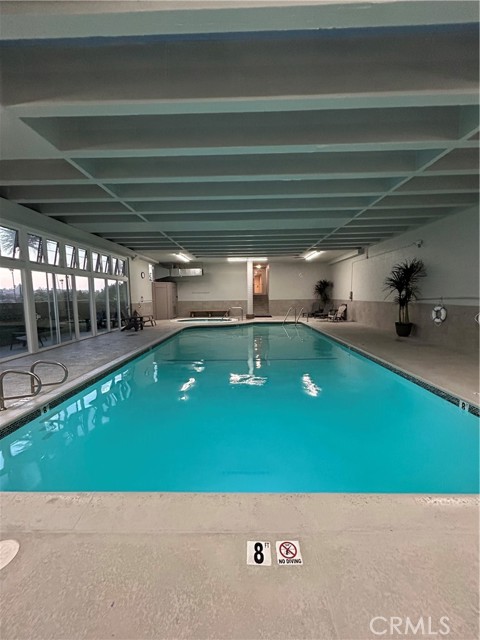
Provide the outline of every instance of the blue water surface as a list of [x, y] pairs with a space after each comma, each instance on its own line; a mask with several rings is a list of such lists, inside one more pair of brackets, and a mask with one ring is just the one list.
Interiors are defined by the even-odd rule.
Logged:
[[479, 425], [476, 417], [304, 326], [262, 324], [245, 326], [188, 328], [0, 441], [0, 485], [3, 490], [48, 491], [353, 492], [477, 493], [479, 486]]

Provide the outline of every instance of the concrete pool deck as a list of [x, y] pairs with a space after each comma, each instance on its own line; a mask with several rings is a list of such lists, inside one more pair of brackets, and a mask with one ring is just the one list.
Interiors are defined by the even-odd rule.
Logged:
[[[441, 618], [449, 627], [447, 638], [470, 640], [478, 638], [478, 566], [479, 500], [473, 496], [349, 494], [316, 494], [10, 493], [1, 495], [1, 539], [13, 538], [20, 542], [19, 554], [0, 572], [2, 604], [1, 640], [94, 639], [304, 638], [354, 640], [382, 637], [441, 637]], [[475, 353], [470, 357], [416, 342], [406, 342], [353, 323], [318, 323], [318, 328], [363, 349], [478, 405], [478, 366]], [[118, 332], [45, 352], [45, 358], [65, 362], [71, 371], [70, 383], [80, 384], [95, 370], [106, 368], [180, 328], [164, 321], [135, 334]], [[304, 566], [278, 566], [272, 553], [272, 567], [246, 566], [246, 540], [278, 541], [284, 539], [300, 540]], [[3, 421], [34, 407], [36, 401], [28, 400], [3, 413]], [[27, 368], [39, 354], [4, 363], [0, 368]], [[38, 404], [66, 389], [64, 384], [36, 400]], [[411, 633], [412, 625], [423, 624], [424, 632]], [[392, 615], [398, 631], [389, 633]]]

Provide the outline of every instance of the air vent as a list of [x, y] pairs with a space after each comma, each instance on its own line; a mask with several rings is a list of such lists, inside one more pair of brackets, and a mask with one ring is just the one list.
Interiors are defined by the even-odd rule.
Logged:
[[170, 270], [170, 277], [184, 277], [203, 276], [203, 268], [175, 268]]

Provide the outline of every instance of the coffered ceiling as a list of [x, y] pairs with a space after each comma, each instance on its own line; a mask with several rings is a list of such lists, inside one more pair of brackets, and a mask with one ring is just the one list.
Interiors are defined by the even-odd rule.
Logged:
[[0, 196], [72, 226], [88, 231], [161, 261], [172, 261], [172, 254], [181, 251], [199, 260], [236, 256], [262, 256], [292, 259], [313, 248], [325, 251], [324, 259], [378, 242], [478, 203], [478, 6], [476, 2], [305, 2], [1, 2], [2, 114], [0, 176]]

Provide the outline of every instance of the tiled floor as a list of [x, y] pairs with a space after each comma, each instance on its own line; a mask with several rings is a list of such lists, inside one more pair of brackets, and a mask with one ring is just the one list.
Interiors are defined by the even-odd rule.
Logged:
[[[2, 604], [2, 640], [93, 639], [305, 638], [354, 640], [381, 637], [416, 637], [388, 630], [391, 616], [400, 617], [404, 629], [408, 619], [415, 625], [420, 621], [438, 635], [442, 616], [451, 632], [445, 637], [466, 640], [478, 639], [478, 498], [469, 496], [304, 494], [149, 494], [121, 493], [45, 494], [14, 493], [2, 495], [1, 537], [18, 539], [21, 548], [15, 559], [0, 572]], [[470, 358], [418, 343], [399, 341], [394, 336], [351, 324], [317, 323], [317, 327], [471, 400], [479, 390], [476, 354]], [[70, 385], [85, 381], [94, 369], [108, 367], [177, 329], [175, 323], [165, 322], [137, 333], [116, 333], [44, 353], [47, 359], [61, 360], [70, 367]], [[300, 540], [305, 566], [278, 566], [274, 555], [271, 567], [246, 566], [246, 540], [283, 540]], [[31, 356], [3, 364], [2, 368], [26, 368], [38, 357]], [[12, 416], [34, 406], [30, 400], [3, 413]], [[55, 390], [41, 395], [43, 404]], [[373, 630], [387, 632], [378, 637]]]

